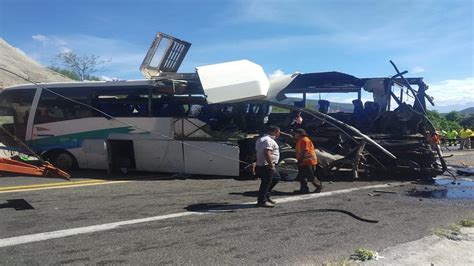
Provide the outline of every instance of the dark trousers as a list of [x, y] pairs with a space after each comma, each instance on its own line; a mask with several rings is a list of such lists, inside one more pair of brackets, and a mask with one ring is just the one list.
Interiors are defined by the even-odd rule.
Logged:
[[320, 186], [322, 185], [319, 179], [314, 174], [316, 166], [310, 165], [299, 165], [298, 168], [298, 172], [297, 179], [300, 183], [300, 186], [301, 190], [305, 190], [309, 189], [308, 186], [308, 182], [310, 182], [316, 187]]
[[280, 179], [280, 176], [276, 170], [273, 170], [268, 167], [264, 166], [257, 166], [256, 169], [256, 174], [261, 180], [261, 181], [258, 194], [258, 202], [261, 203], [265, 202], [270, 198], [272, 190], [276, 185]]
[[453, 146], [452, 145], [456, 146], [456, 139], [448, 139], [448, 142], [449, 146]]

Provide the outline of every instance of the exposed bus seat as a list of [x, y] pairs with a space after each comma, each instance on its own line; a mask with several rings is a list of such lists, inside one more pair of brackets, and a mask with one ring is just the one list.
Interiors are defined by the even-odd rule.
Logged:
[[356, 99], [352, 101], [352, 102], [354, 106], [353, 112], [350, 119], [352, 125], [356, 126], [357, 127], [361, 127], [363, 124], [367, 119], [362, 101], [358, 99]]
[[374, 118], [378, 115], [380, 111], [380, 107], [378, 103], [373, 102], [369, 101], [367, 101], [366, 103], [365, 101], [364, 108], [365, 113], [369, 118]]
[[198, 115], [198, 119], [206, 123], [210, 126], [211, 130], [216, 131], [217, 129], [217, 124], [218, 120], [216, 115], [218, 111], [216, 110], [217, 106], [215, 105], [204, 105], [201, 110], [200, 114]]
[[365, 125], [366, 131], [370, 131], [372, 128], [375, 121], [379, 116], [380, 112], [380, 106], [378, 103], [370, 101], [366, 101], [364, 105], [364, 112], [366, 116], [365, 120], [366, 118], [367, 125]]
[[173, 103], [169, 103], [166, 108], [165, 112], [169, 114], [170, 117], [183, 117], [185, 114], [185, 109], [183, 105], [181, 104]]
[[125, 117], [129, 116], [129, 110], [127, 106], [125, 104], [121, 103], [100, 103], [99, 105], [99, 109], [109, 115], [116, 117]]
[[250, 104], [248, 109], [248, 113], [246, 115], [247, 125], [249, 130], [256, 130], [258, 127], [258, 113], [260, 109], [260, 106], [256, 104]]
[[319, 100], [318, 102], [319, 108], [319, 112], [326, 114], [328, 114], [330, 109], [330, 102], [326, 100]]
[[148, 105], [147, 103], [135, 104], [131, 103], [133, 104], [127, 104], [128, 111], [130, 116], [136, 116], [141, 117], [148, 116]]
[[217, 117], [216, 126], [217, 130], [221, 130], [226, 129], [231, 127], [233, 128], [237, 127], [234, 122], [233, 115], [233, 113], [234, 107], [230, 105], [225, 105], [220, 107], [220, 112], [219, 110], [216, 114], [216, 119]]
[[148, 99], [144, 98], [139, 95], [128, 95], [126, 98], [127, 106], [129, 110], [130, 115], [133, 116], [148, 116]]
[[234, 106], [232, 110], [232, 116], [234, 119], [234, 121], [238, 127], [241, 131], [246, 131], [248, 127], [247, 128], [247, 124], [246, 117], [249, 109], [249, 105], [247, 104], [238, 104]]
[[354, 106], [353, 113], [356, 116], [361, 116], [364, 111], [364, 107], [362, 101], [358, 99], [356, 99], [352, 101], [352, 102]]

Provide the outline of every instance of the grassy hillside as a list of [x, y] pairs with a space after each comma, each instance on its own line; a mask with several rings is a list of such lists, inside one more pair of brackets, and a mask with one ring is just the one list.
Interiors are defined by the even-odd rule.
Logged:
[[459, 112], [464, 115], [474, 114], [474, 107], [470, 107], [465, 109], [464, 109]]
[[[72, 80], [60, 74], [43, 67], [20, 50], [7, 43], [4, 39], [0, 38], [0, 67], [4, 68], [24, 77], [27, 77], [31, 80], [37, 82], [67, 82]], [[0, 69], [0, 89], [6, 87], [16, 85], [29, 83], [27, 81]]]

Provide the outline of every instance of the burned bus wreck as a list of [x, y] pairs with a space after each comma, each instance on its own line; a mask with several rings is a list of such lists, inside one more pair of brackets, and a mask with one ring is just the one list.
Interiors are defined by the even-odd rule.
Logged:
[[[381, 176], [408, 176], [433, 177], [447, 170], [439, 150], [432, 150], [426, 137], [426, 132], [434, 132], [434, 128], [426, 116], [426, 100], [433, 104], [432, 100], [426, 93], [427, 87], [422, 78], [404, 78], [405, 72], [400, 72], [393, 63], [397, 74], [389, 78], [359, 78], [339, 72], [331, 72], [288, 75], [267, 80], [263, 75], [260, 67], [249, 62], [238, 61], [196, 68], [196, 76], [202, 87], [206, 104], [195, 107], [195, 117], [206, 125], [191, 131], [193, 135], [200, 131], [216, 140], [234, 142], [239, 148], [240, 172], [244, 174], [250, 170], [255, 159], [254, 144], [258, 134], [262, 133], [267, 125], [277, 125], [285, 132], [290, 133], [297, 127], [305, 128], [318, 148], [320, 163], [319, 168], [325, 175], [347, 169], [355, 178], [360, 175]], [[141, 67], [145, 76], [152, 79], [177, 78], [193, 75], [175, 73], [189, 48], [189, 43], [158, 33]], [[310, 106], [307, 101], [310, 97], [323, 93], [356, 93], [358, 97], [352, 100], [351, 111], [329, 112], [331, 101], [320, 100], [317, 106]], [[280, 140], [283, 154], [282, 168], [291, 167], [293, 139], [284, 135]], [[168, 49], [161, 55], [155, 54], [165, 38]], [[362, 103], [362, 91], [373, 96]], [[159, 64], [151, 66], [153, 59], [160, 56]], [[183, 139], [190, 138], [189, 134], [182, 134]], [[295, 99], [293, 95], [301, 95], [301, 99]]]
[[[2, 127], [18, 139], [23, 141], [36, 153], [62, 169], [81, 168], [128, 171], [145, 171], [204, 175], [243, 176], [253, 175], [255, 156], [255, 141], [268, 125], [277, 125], [288, 135], [280, 137], [281, 161], [278, 166], [286, 179], [291, 180], [296, 176], [296, 163], [292, 131], [297, 128], [305, 128], [316, 146], [321, 175], [346, 173], [354, 177], [367, 176], [379, 178], [392, 176], [417, 177], [433, 177], [447, 170], [439, 150], [432, 150], [424, 133], [435, 131], [425, 114], [426, 107], [425, 100], [432, 101], [425, 93], [427, 87], [421, 78], [405, 78], [395, 67], [397, 74], [390, 78], [359, 78], [339, 72], [331, 72], [288, 75], [269, 79], [261, 66], [247, 60], [243, 60], [196, 67], [195, 73], [180, 73], [176, 72], [192, 44], [158, 32], [140, 68], [147, 80], [22, 85], [4, 89], [0, 96], [0, 105], [9, 117]], [[343, 97], [353, 101], [345, 110], [335, 110], [336, 102], [321, 98], [316, 105], [315, 97], [334, 93], [355, 94], [355, 98]], [[363, 102], [363, 93], [372, 95]]]
[[[425, 99], [432, 102], [431, 98], [425, 94], [427, 87], [421, 78], [413, 78], [405, 79], [400, 73], [391, 78], [357, 78], [347, 74], [336, 72], [301, 74], [283, 77], [273, 82], [279, 88], [272, 102], [284, 102], [288, 95], [302, 94], [302, 99], [293, 103], [300, 107], [302, 122], [299, 126], [305, 128], [311, 135], [313, 141], [323, 152], [320, 157], [328, 153], [338, 158], [327, 164], [322, 166], [326, 172], [347, 168], [352, 170], [352, 176], [357, 177], [361, 172], [365, 175], [380, 176], [432, 177], [442, 173], [447, 169], [439, 150], [432, 150], [426, 137], [426, 132], [434, 132], [434, 127], [426, 116], [426, 108]], [[331, 101], [319, 100], [317, 106], [308, 106], [307, 101], [309, 95], [340, 93], [352, 93], [357, 93], [357, 98], [352, 100], [351, 110], [330, 112]], [[362, 89], [370, 93], [373, 100], [361, 101]], [[275, 118], [269, 122], [283, 121]], [[402, 97], [413, 99], [412, 103]], [[395, 95], [394, 90], [399, 90], [399, 95]], [[411, 87], [416, 85], [416, 90]]]

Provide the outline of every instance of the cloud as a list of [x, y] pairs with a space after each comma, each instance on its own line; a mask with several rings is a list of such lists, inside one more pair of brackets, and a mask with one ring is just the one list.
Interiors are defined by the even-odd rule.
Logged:
[[429, 95], [434, 97], [434, 101], [437, 106], [444, 106], [465, 105], [474, 102], [474, 77], [467, 77], [469, 78], [454, 80], [446, 80], [430, 85], [427, 92]]
[[419, 66], [415, 66], [412, 70], [411, 73], [420, 73], [425, 72], [425, 69], [424, 68]]
[[[413, 2], [408, 0], [366, 1], [357, 2], [351, 1], [337, 1], [322, 0], [318, 1], [304, 0], [287, 0], [283, 1], [261, 0], [240, 0], [235, 2], [222, 20], [234, 26], [253, 26], [259, 30], [263, 30], [267, 27], [272, 27], [262, 38], [249, 34], [252, 38], [240, 45], [241, 41], [231, 41], [227, 44], [219, 44], [217, 48], [228, 47], [228, 51], [241, 50], [263, 50], [270, 49], [274, 51], [293, 48], [306, 49], [317, 46], [323, 49], [329, 47], [349, 52], [353, 55], [357, 52], [374, 54], [381, 51], [385, 57], [389, 56], [401, 64], [411, 66], [415, 66], [423, 61], [432, 73], [433, 68], [429, 65], [444, 61], [449, 61], [459, 54], [472, 53], [473, 38], [472, 23], [472, 4], [468, 1], [456, 1], [451, 3], [440, 1], [422, 0]], [[408, 5], [411, 12], [405, 12]], [[411, 14], [423, 14], [423, 16], [415, 16]]]
[[114, 77], [110, 77], [103, 75], [101, 75], [100, 78], [102, 81], [115, 81], [119, 80], [118, 78]]
[[33, 35], [32, 38], [33, 40], [38, 42], [44, 45], [49, 41], [49, 38], [44, 35], [40, 34], [35, 34], [37, 35]]
[[62, 47], [58, 50], [62, 53], [68, 53], [72, 52], [72, 49], [71, 49], [67, 47]]
[[73, 52], [79, 55], [97, 55], [105, 62], [95, 75], [109, 77], [116, 77], [122, 79], [138, 79], [142, 78], [139, 68], [149, 46], [143, 46], [119, 39], [107, 38], [91, 35], [78, 34], [55, 36], [57, 35], [49, 35], [37, 34], [32, 37], [36, 44], [29, 44], [24, 50], [42, 64], [47, 65], [55, 63], [55, 56], [61, 52]]
[[269, 75], [270, 78], [273, 78], [283, 76], [285, 75], [284, 71], [280, 69], [278, 69], [276, 70], [270, 74]]

